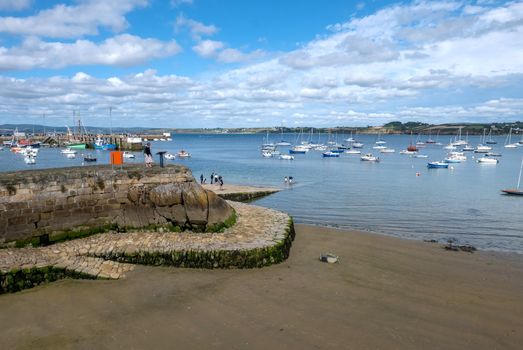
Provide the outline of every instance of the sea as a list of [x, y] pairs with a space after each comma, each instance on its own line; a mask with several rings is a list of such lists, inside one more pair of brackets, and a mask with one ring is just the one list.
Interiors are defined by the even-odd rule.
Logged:
[[[339, 158], [324, 158], [320, 151], [311, 151], [304, 155], [296, 154], [294, 161], [262, 157], [260, 149], [266, 138], [263, 134], [175, 134], [172, 141], [152, 141], [152, 152], [165, 151], [175, 153], [182, 149], [191, 153], [191, 158], [165, 162], [182, 164], [190, 168], [197, 180], [202, 173], [208, 182], [213, 172], [222, 176], [225, 183], [279, 187], [282, 191], [256, 201], [255, 204], [288, 212], [299, 223], [367, 231], [416, 240], [436, 240], [443, 243], [451, 240], [459, 244], [469, 244], [483, 250], [503, 251], [523, 254], [523, 197], [503, 195], [500, 189], [516, 187], [523, 154], [523, 147], [512, 149], [504, 148], [505, 136], [493, 137], [497, 142], [492, 151], [501, 153], [498, 164], [480, 164], [476, 160], [483, 155], [466, 151], [467, 161], [452, 165], [447, 169], [427, 169], [427, 162], [442, 160], [448, 151], [442, 147], [450, 141], [450, 136], [440, 136], [438, 141], [444, 145], [428, 145], [419, 152], [428, 158], [415, 158], [398, 153], [416, 140], [407, 135], [386, 135], [382, 137], [387, 147], [395, 149], [396, 153], [382, 154], [372, 148], [377, 140], [377, 135], [353, 135], [357, 140], [365, 145], [361, 153], [369, 152], [380, 157], [379, 163], [361, 161], [359, 155], [342, 154]], [[93, 164], [84, 164], [82, 158], [66, 159], [57, 148], [41, 148], [35, 165], [26, 165], [22, 157], [7, 150], [0, 151], [0, 171], [12, 171], [85, 165], [94, 167], [109, 163], [110, 157], [107, 151], [78, 151], [95, 155], [99, 161]], [[324, 143], [334, 139], [333, 135], [313, 135], [312, 143]], [[283, 134], [283, 139], [294, 143], [300, 139], [297, 134]], [[480, 143], [481, 136], [468, 136], [469, 143], [474, 146]], [[142, 152], [135, 152], [136, 159], [127, 162], [143, 163], [144, 159]], [[293, 185], [285, 184], [284, 177], [294, 177]], [[280, 134], [270, 136], [272, 142], [280, 142]], [[336, 135], [339, 143], [350, 135]], [[279, 150], [288, 154], [288, 146]]]

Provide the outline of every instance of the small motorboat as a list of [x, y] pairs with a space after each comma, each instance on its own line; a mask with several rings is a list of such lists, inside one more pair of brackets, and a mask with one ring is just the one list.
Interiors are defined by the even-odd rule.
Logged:
[[454, 157], [448, 157], [444, 159], [443, 162], [448, 163], [461, 163], [462, 161], [461, 159]]
[[487, 152], [485, 155], [485, 156], [490, 157], [501, 157], [502, 155], [501, 153], [491, 152]]
[[449, 164], [444, 162], [438, 161], [434, 161], [436, 162], [430, 162], [427, 164], [427, 168], [448, 168], [449, 166]]
[[179, 151], [177, 155], [180, 158], [187, 158], [191, 157], [191, 154], [183, 149]]
[[484, 157], [477, 159], [478, 164], [479, 163], [486, 164], [495, 164], [499, 163], [499, 160], [495, 158], [485, 157]]
[[164, 158], [168, 160], [173, 160], [177, 157], [175, 155], [167, 152], [167, 153], [164, 154]]
[[326, 151], [328, 152], [323, 152], [322, 155], [324, 157], [340, 157], [340, 153], [331, 151]]
[[24, 162], [29, 165], [33, 165], [36, 164], [36, 157], [31, 155], [28, 155], [24, 157]]
[[67, 149], [61, 150], [61, 154], [67, 155], [68, 154], [76, 154], [77, 152], [77, 151], [70, 148], [65, 148]]
[[86, 155], [84, 155], [84, 158], [83, 156], [85, 162], [96, 162], [97, 160], [97, 158], [90, 154]]
[[123, 154], [123, 157], [129, 159], [134, 159], [135, 157], [135, 155], [133, 153], [125, 151]]
[[473, 151], [476, 153], [486, 153], [492, 150], [492, 147], [484, 145], [478, 145], [476, 149]]
[[372, 153], [368, 153], [360, 157], [361, 161], [378, 162], [379, 162], [379, 157], [376, 157], [371, 154]]
[[273, 153], [272, 152], [268, 150], [263, 150], [265, 151], [261, 151], [263, 152], [261, 153], [264, 158], [269, 158], [273, 157]]
[[294, 156], [289, 155], [285, 154], [281, 154], [279, 157], [279, 159], [286, 160], [294, 160]]

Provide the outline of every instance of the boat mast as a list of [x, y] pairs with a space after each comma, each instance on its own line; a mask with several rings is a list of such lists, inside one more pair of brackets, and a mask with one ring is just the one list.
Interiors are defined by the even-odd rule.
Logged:
[[522, 156], [522, 160], [520, 168], [519, 176], [517, 185], [517, 189], [519, 190], [521, 179], [523, 168], [523, 158]]

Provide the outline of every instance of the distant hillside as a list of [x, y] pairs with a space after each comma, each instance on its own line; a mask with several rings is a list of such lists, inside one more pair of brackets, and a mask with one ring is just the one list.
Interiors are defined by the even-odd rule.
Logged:
[[[507, 134], [512, 127], [514, 134], [523, 133], [523, 122], [499, 123], [487, 123], [483, 124], [477, 123], [449, 124], [430, 124], [412, 121], [408, 122], [393, 121], [380, 126], [355, 127], [343, 126], [328, 128], [301, 127], [297, 128], [279, 127], [235, 128], [189, 128], [185, 129], [175, 128], [151, 128], [137, 127], [129, 128], [113, 127], [112, 130], [114, 134], [138, 134], [143, 135], [152, 134], [157, 135], [165, 132], [186, 134], [235, 134], [272, 133], [297, 133], [302, 132], [307, 134], [313, 132], [350, 134], [348, 133], [373, 134], [403, 134], [416, 133], [449, 135], [456, 134], [461, 129], [462, 134], [478, 135], [484, 132], [489, 133], [491, 129], [493, 134]], [[20, 132], [41, 134], [45, 132], [67, 133], [67, 128], [63, 126], [49, 126], [25, 124], [4, 124], [0, 126], [0, 135], [10, 135], [16, 128]], [[82, 131], [95, 134], [99, 133], [108, 134], [111, 129], [104, 127], [84, 126]]]

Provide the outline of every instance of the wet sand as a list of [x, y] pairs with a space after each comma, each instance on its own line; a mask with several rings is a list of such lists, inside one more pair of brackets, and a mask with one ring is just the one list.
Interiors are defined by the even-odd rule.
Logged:
[[[0, 296], [0, 336], [2, 349], [55, 349], [60, 348], [83, 349], [269, 349], [520, 349], [523, 342], [523, 256], [487, 252], [471, 253], [445, 251], [439, 245], [370, 234], [297, 225], [297, 235], [289, 259], [282, 264], [255, 270], [197, 270], [138, 266], [125, 280], [111, 281], [65, 280], [13, 294]], [[341, 257], [339, 265], [318, 262], [318, 254], [330, 250]]]

